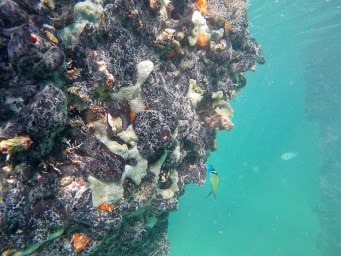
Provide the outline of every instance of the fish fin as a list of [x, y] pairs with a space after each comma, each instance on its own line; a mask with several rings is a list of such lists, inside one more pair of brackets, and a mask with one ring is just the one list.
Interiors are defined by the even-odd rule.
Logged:
[[208, 194], [207, 198], [211, 195], [213, 194], [215, 200], [216, 198], [216, 193], [213, 191], [212, 191]]

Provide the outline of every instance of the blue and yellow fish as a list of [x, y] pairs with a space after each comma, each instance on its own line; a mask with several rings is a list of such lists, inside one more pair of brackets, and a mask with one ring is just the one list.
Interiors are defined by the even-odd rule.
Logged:
[[216, 197], [216, 191], [218, 183], [218, 173], [217, 173], [212, 165], [208, 165], [207, 170], [210, 177], [211, 187], [211, 191], [208, 195], [207, 197], [209, 197], [212, 193], [215, 199]]

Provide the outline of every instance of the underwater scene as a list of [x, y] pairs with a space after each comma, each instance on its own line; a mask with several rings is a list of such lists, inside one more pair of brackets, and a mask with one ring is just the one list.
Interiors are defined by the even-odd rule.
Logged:
[[341, 52], [340, 48], [341, 36], [341, 1], [289, 1], [283, 0], [265, 1], [249, 0], [248, 14], [251, 34], [255, 37], [263, 49], [266, 62], [265, 66], [257, 66], [256, 73], [247, 73], [248, 84], [243, 90], [231, 103], [235, 112], [233, 118], [235, 128], [230, 132], [219, 132], [217, 138], [217, 151], [211, 154], [207, 162], [214, 166], [219, 175], [219, 182], [216, 199], [206, 197], [211, 188], [208, 181], [203, 188], [192, 185], [186, 187], [186, 193], [180, 199], [178, 212], [170, 214], [169, 235], [171, 246], [170, 256], [188, 255], [279, 256], [297, 255], [304, 256], [341, 256]]
[[0, 255], [5, 256], [44, 255], [155, 256], [341, 256], [341, 0], [101, 0], [0, 0]]

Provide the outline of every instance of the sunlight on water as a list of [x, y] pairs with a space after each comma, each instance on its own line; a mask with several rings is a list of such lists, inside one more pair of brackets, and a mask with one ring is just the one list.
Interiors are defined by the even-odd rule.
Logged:
[[[257, 68], [257, 72], [247, 75], [248, 85], [232, 103], [235, 113], [234, 117], [235, 129], [229, 133], [221, 131], [218, 135], [217, 152], [212, 153], [208, 163], [213, 164], [219, 175], [219, 185], [216, 200], [206, 197], [210, 190], [208, 182], [201, 188], [191, 185], [187, 188], [185, 196], [181, 198], [179, 211], [170, 216], [169, 236], [171, 245], [171, 256], [211, 255], [256, 256], [286, 256], [290, 255], [311, 256], [337, 256], [337, 239], [341, 239], [341, 233], [332, 229], [328, 205], [321, 196], [326, 189], [320, 191], [321, 179], [331, 182], [321, 174], [327, 158], [341, 160], [335, 154], [341, 150], [334, 150], [331, 156], [322, 151], [321, 145], [326, 145], [323, 135], [324, 129], [329, 129], [329, 141], [339, 140], [332, 127], [325, 128], [326, 121], [320, 123], [318, 114], [327, 112], [329, 100], [321, 100], [319, 96], [329, 97], [335, 101], [333, 107], [339, 106], [340, 93], [336, 91], [321, 93], [319, 86], [341, 83], [341, 72], [340, 58], [336, 58], [334, 51], [340, 56], [339, 44], [341, 37], [341, 22], [340, 1], [290, 1], [284, 0], [266, 1], [252, 0], [249, 5], [250, 31], [261, 45], [265, 54], [266, 64]], [[324, 66], [328, 63], [329, 56], [338, 61], [332, 71], [340, 73], [332, 73]], [[298, 152], [298, 156], [290, 157], [293, 152]], [[321, 85], [315, 83], [319, 78]]]
[[263, 32], [267, 33], [263, 35], [266, 39], [276, 38], [277, 40], [284, 39], [288, 40], [298, 36], [303, 36], [302, 40], [313, 40], [319, 37], [320, 33], [329, 32], [328, 36], [336, 39], [337, 36], [340, 40], [340, 33], [330, 33], [332, 32], [341, 31], [341, 1], [291, 1], [265, 1], [263, 2], [254, 0], [249, 2], [249, 16], [252, 24], [250, 25], [252, 33], [257, 39], [259, 38], [258, 34]]

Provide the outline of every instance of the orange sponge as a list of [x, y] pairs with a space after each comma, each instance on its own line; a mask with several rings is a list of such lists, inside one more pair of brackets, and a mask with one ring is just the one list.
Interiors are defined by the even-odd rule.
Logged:
[[203, 14], [205, 14], [207, 11], [207, 1], [205, 0], [197, 0], [194, 5], [195, 5], [195, 8]]
[[73, 236], [73, 240], [76, 253], [78, 253], [83, 250], [87, 243], [90, 242], [91, 239], [85, 235], [80, 233], [74, 233]]
[[209, 39], [209, 35], [205, 33], [201, 32], [199, 32], [197, 36], [197, 38], [196, 45], [202, 47], [204, 47], [207, 43]]

